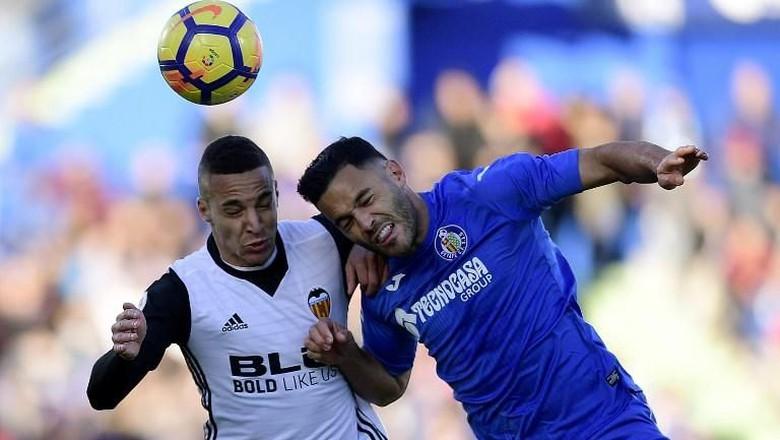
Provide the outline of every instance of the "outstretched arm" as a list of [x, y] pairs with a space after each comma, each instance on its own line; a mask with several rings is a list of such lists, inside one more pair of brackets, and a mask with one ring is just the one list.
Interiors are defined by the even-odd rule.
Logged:
[[347, 379], [354, 391], [363, 398], [379, 406], [386, 406], [398, 399], [404, 392], [408, 383], [411, 369], [396, 377], [390, 374], [373, 356], [362, 349], [357, 345], [350, 331], [345, 328], [338, 323], [324, 317], [311, 327], [309, 334], [305, 341], [305, 345], [308, 350], [308, 355], [311, 359], [331, 365], [338, 366]]
[[708, 160], [707, 153], [694, 146], [682, 146], [673, 151], [669, 151], [649, 142], [637, 141], [624, 141], [607, 143], [593, 148], [580, 149], [579, 168], [583, 189], [589, 189], [616, 182], [631, 183], [657, 183], [663, 188], [669, 190], [684, 184], [684, 176], [695, 168], [701, 160]]

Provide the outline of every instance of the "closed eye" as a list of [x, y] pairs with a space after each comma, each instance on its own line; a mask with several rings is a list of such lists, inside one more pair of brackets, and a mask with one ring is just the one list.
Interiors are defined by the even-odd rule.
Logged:
[[349, 231], [352, 227], [353, 223], [354, 223], [352, 218], [351, 217], [342, 221], [341, 222], [341, 229], [345, 231]]

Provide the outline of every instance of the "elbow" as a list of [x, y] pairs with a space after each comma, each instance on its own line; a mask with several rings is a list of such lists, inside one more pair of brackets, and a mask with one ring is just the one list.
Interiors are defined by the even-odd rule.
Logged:
[[114, 403], [101, 402], [93, 403], [91, 401], [91, 404], [92, 408], [99, 411], [106, 410], [112, 410], [116, 408], [116, 404]]
[[111, 399], [98, 393], [91, 384], [87, 389], [87, 396], [91, 407], [96, 410], [110, 410], [115, 409], [119, 402], [119, 401], [115, 399]]
[[112, 410], [116, 408], [118, 402], [110, 401], [105, 399], [101, 399], [93, 396], [88, 396], [90, 405], [93, 409], [98, 410]]
[[380, 407], [385, 407], [389, 405], [397, 400], [397, 398], [392, 398], [394, 399], [383, 399], [371, 402]]
[[393, 403], [399, 399], [403, 393], [401, 392], [394, 392], [379, 396], [371, 402], [380, 407], [385, 407]]
[[391, 386], [388, 384], [378, 396], [376, 400], [372, 402], [378, 406], [384, 407], [389, 405], [398, 400], [404, 393], [408, 384], [410, 371], [408, 371], [395, 378]]

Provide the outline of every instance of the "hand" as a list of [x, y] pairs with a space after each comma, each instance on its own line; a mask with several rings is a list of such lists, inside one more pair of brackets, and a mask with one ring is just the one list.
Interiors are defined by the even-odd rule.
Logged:
[[116, 322], [111, 326], [112, 336], [112, 340], [114, 343], [113, 350], [117, 355], [126, 360], [132, 360], [136, 358], [140, 350], [141, 345], [146, 334], [147, 326], [143, 312], [130, 303], [123, 303], [123, 311], [116, 318]]
[[698, 165], [701, 160], [708, 160], [708, 156], [706, 152], [691, 145], [679, 147], [679, 148], [662, 159], [656, 170], [659, 186], [665, 189], [670, 190], [684, 184], [684, 176], [694, 169]]
[[362, 293], [370, 297], [375, 296], [387, 279], [389, 274], [389, 270], [384, 257], [358, 245], [354, 245], [349, 255], [345, 268], [347, 287], [347, 293], [351, 295], [359, 283]]
[[308, 351], [307, 356], [312, 359], [330, 365], [338, 365], [351, 357], [358, 348], [350, 331], [338, 323], [328, 318], [321, 318], [316, 324], [311, 327], [309, 333], [304, 342], [305, 346]]

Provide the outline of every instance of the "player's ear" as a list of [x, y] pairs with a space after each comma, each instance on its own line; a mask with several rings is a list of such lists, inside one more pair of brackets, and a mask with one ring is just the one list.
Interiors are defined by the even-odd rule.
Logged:
[[275, 204], [278, 209], [279, 201], [279, 197], [278, 184], [276, 180], [274, 178], [273, 185], [274, 183], [275, 200]]
[[209, 224], [213, 223], [212, 222], [211, 215], [207, 201], [203, 197], [198, 197], [197, 202], [197, 207], [199, 215], [203, 221]]
[[405, 172], [400, 164], [396, 161], [391, 159], [386, 161], [385, 168], [392, 180], [402, 186], [406, 186], [406, 177]]

